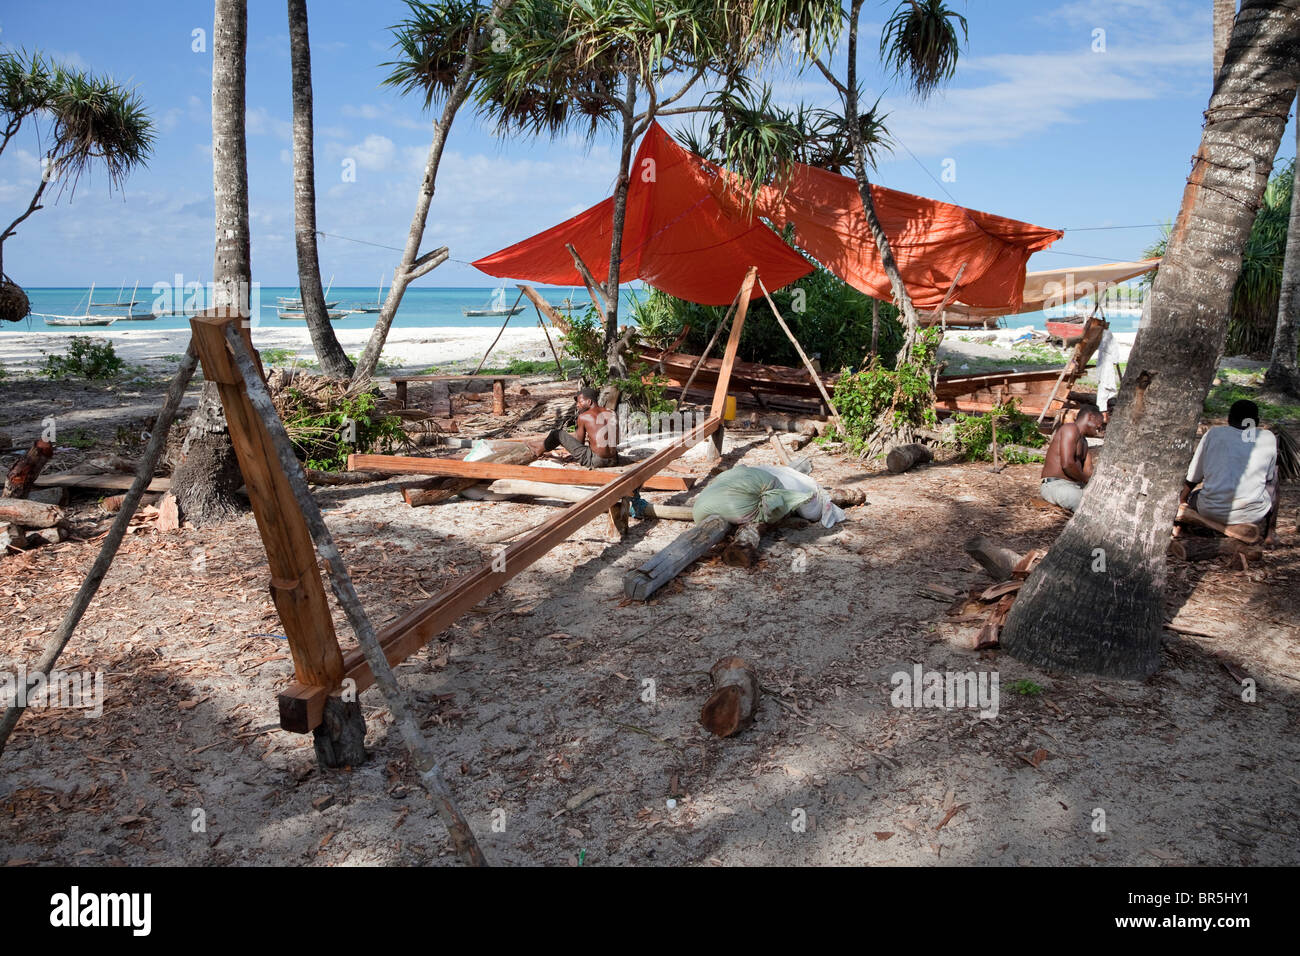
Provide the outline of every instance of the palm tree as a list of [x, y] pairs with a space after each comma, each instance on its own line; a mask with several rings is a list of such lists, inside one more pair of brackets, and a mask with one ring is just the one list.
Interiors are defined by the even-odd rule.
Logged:
[[449, 250], [444, 246], [425, 253], [419, 252], [434, 192], [438, 170], [453, 120], [468, 96], [479, 54], [488, 44], [487, 31], [499, 22], [500, 15], [511, 7], [513, 0], [497, 0], [489, 12], [472, 0], [442, 0], [433, 4], [407, 0], [411, 16], [393, 28], [400, 59], [385, 65], [393, 68], [385, 83], [407, 93], [417, 91], [423, 94], [425, 110], [442, 103], [440, 117], [434, 124], [434, 132], [404, 249], [376, 324], [353, 374], [353, 384], [363, 384], [371, 378], [378, 364], [386, 338], [405, 291], [409, 284], [436, 268], [448, 258]]
[[1221, 70], [1237, 10], [1237, 0], [1213, 0], [1213, 59], [1212, 64], [1213, 70], [1212, 83], [1216, 81]]
[[[247, 0], [215, 0], [212, 53], [213, 178], [215, 202], [214, 309], [245, 316], [249, 315], [251, 263], [245, 111], [247, 24]], [[182, 449], [183, 458], [174, 476], [173, 485], [181, 511], [188, 520], [200, 527], [213, 524], [240, 510], [234, 495], [242, 480], [215, 383], [205, 380], [198, 407], [192, 415]]]
[[1019, 593], [1001, 637], [1005, 650], [1035, 666], [1141, 680], [1159, 667], [1167, 546], [1183, 480], [1196, 442], [1196, 428], [1225, 338], [1228, 307], [1242, 257], [1286, 122], [1300, 67], [1300, 7], [1275, 0], [1245, 0], [1237, 19], [1205, 120], [1202, 142], [1150, 301], [1150, 318], [1140, 331], [1127, 366], [1102, 458], [1076, 513]]
[[[0, 279], [6, 304], [27, 302], [22, 290], [3, 273], [3, 243], [17, 233], [18, 226], [42, 207], [42, 200], [51, 184], [74, 192], [80, 177], [94, 165], [107, 171], [109, 190], [121, 189], [131, 172], [145, 165], [154, 143], [153, 123], [136, 93], [107, 78], [50, 64], [38, 53], [6, 52], [0, 55], [0, 153], [28, 120], [48, 119], [49, 129], [42, 161], [42, 175], [26, 208], [0, 234]], [[11, 307], [6, 318], [22, 318]]]
[[292, 78], [295, 241], [303, 312], [322, 374], [334, 378], [348, 379], [354, 372], [353, 365], [340, 345], [329, 320], [321, 283], [316, 236], [316, 210], [314, 180], [313, 114], [310, 46], [306, 0], [288, 0], [288, 15]]
[[[1292, 164], [1292, 188], [1285, 248], [1281, 270], [1276, 323], [1270, 363], [1264, 378], [1265, 386], [1300, 397], [1300, 366], [1297, 361], [1297, 353], [1300, 349], [1300, 123], [1298, 123], [1296, 137], [1297, 157]], [[1300, 98], [1297, 98], [1297, 113], [1300, 114]]]

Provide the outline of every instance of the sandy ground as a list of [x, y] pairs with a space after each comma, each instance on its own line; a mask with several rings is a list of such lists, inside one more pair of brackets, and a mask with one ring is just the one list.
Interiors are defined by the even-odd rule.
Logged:
[[[975, 625], [951, 625], [927, 582], [965, 589], [988, 581], [959, 545], [982, 531], [1019, 550], [1049, 546], [1065, 518], [1033, 506], [1037, 470], [941, 462], [901, 476], [808, 447], [822, 484], [862, 486], [869, 501], [833, 530], [792, 520], [770, 531], [754, 568], [704, 559], [645, 605], [624, 601], [621, 578], [684, 530], [677, 522], [636, 522], [621, 541], [599, 520], [547, 555], [397, 669], [490, 860], [500, 864], [1294, 864], [1300, 861], [1300, 656], [1297, 549], [1280, 547], [1245, 573], [1210, 564], [1173, 564], [1162, 670], [1141, 685], [1042, 673], [998, 652], [969, 650]], [[371, 760], [344, 771], [317, 768], [310, 738], [279, 731], [274, 700], [293, 672], [267, 590], [267, 568], [253, 519], [246, 515], [213, 530], [161, 534], [145, 526], [128, 538], [60, 666], [65, 672], [104, 671], [103, 716], [40, 707], [28, 712], [0, 761], [0, 862], [109, 864], [420, 864], [454, 859], [376, 691], [363, 694]], [[551, 505], [455, 501], [416, 510], [401, 504], [399, 481], [319, 491], [319, 498], [367, 607], [380, 626], [492, 557], [485, 535], [542, 521]], [[91, 494], [71, 506], [77, 539], [0, 559], [0, 597], [8, 611], [0, 672], [34, 661], [88, 568], [107, 520]], [[161, 396], [155, 384], [113, 393], [12, 379], [0, 382], [0, 430], [33, 435], [54, 401], [84, 416], [97, 448], [60, 450], [57, 468], [113, 447], [115, 431], [149, 419]], [[697, 722], [713, 662], [732, 653], [751, 661], [766, 689], [755, 725], [729, 740], [713, 739]], [[894, 674], [922, 669], [999, 675], [999, 712], [893, 706]], [[763, 434], [728, 433], [725, 462], [775, 462]], [[1286, 488], [1283, 529], [1293, 539], [1298, 493]], [[1242, 701], [1241, 676], [1258, 681], [1257, 701]], [[534, 398], [572, 389], [524, 382]], [[466, 397], [465, 415], [483, 415], [487, 405]]]

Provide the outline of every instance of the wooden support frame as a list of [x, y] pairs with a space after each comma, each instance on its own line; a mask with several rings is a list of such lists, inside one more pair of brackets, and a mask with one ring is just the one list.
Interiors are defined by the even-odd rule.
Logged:
[[[190, 319], [194, 345], [206, 379], [217, 384], [233, 446], [268, 559], [271, 594], [287, 638], [297, 681], [332, 690], [340, 685], [344, 675], [344, 660], [338, 643], [309, 528], [299, 508], [270, 437], [252, 405], [225, 338], [225, 327], [235, 325], [250, 352], [254, 354], [247, 328], [239, 318], [212, 311]], [[314, 722], [319, 723], [325, 700], [323, 695], [315, 703]]]
[[[190, 320], [194, 342], [206, 378], [218, 386], [232, 441], [270, 564], [272, 593], [294, 660], [295, 680], [279, 697], [281, 727], [305, 734], [321, 723], [326, 699], [350, 678], [357, 693], [374, 684], [375, 676], [361, 649], [341, 654], [310, 531], [267, 429], [253, 406], [225, 335], [238, 336], [250, 355], [254, 355], [248, 330], [237, 317], [207, 313]], [[758, 270], [751, 268], [746, 276], [708, 419], [647, 459], [621, 473], [590, 472], [604, 480], [603, 485], [497, 552], [490, 562], [389, 624], [377, 635], [385, 660], [396, 665], [592, 519], [616, 512], [622, 500], [651, 485], [658, 472], [698, 442], [720, 432], [727, 389], [738, 349], [745, 311]], [[526, 476], [541, 481], [548, 469], [525, 469]], [[385, 456], [352, 456], [356, 461]], [[549, 469], [571, 477], [572, 470]], [[461, 463], [482, 468], [493, 463]], [[518, 471], [519, 466], [494, 466]]]

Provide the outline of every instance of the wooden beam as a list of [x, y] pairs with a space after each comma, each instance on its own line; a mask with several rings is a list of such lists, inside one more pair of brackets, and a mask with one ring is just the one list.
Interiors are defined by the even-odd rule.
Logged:
[[[546, 521], [500, 552], [485, 565], [386, 626], [378, 636], [388, 662], [399, 663], [448, 627], [470, 609], [589, 522], [610, 510], [620, 499], [647, 485], [652, 476], [695, 444], [709, 436], [720, 426], [720, 419], [713, 417], [628, 471], [610, 476], [613, 480]], [[323, 687], [303, 687], [304, 681], [296, 681], [280, 696], [282, 728], [302, 733], [312, 729], [311, 718], [321, 709], [328, 690]], [[351, 651], [344, 659], [345, 677], [355, 680], [358, 693], [374, 682], [371, 670], [360, 651]]]
[[[628, 472], [571, 468], [551, 468], [497, 463], [484, 461], [472, 462], [459, 459], [353, 454], [348, 457], [348, 471], [365, 471], [384, 474], [422, 474], [491, 480], [506, 478], [545, 482], [550, 484], [599, 486], [615, 482]], [[689, 490], [694, 484], [694, 478], [656, 475], [650, 473], [640, 486], [650, 490], [675, 491]]]
[[[40, 488], [54, 487], [59, 488], [85, 488], [101, 490], [115, 490], [124, 491], [130, 488], [134, 480], [134, 475], [104, 473], [102, 474], [66, 474], [42, 475], [35, 480], [35, 487]], [[171, 478], [153, 478], [144, 490], [148, 492], [164, 492], [171, 489]]]
[[541, 315], [545, 316], [562, 333], [566, 335], [569, 331], [569, 324], [567, 318], [561, 316], [557, 310], [549, 303], [533, 287], [523, 284], [516, 285], [535, 307]]
[[737, 356], [741, 333], [755, 282], [757, 278], [757, 267], [751, 266], [742, 282], [737, 309], [719, 373], [709, 416], [720, 421], [725, 409], [725, 402], [732, 372]]
[[251, 354], [248, 331], [239, 324], [239, 318], [209, 313], [190, 319], [194, 345], [207, 380], [217, 383], [231, 438], [269, 563], [271, 594], [288, 641], [298, 682], [322, 687], [322, 694], [337, 687], [344, 676], [344, 665], [308, 527], [296, 501], [269, 434], [252, 405], [225, 338], [225, 326], [235, 324]]

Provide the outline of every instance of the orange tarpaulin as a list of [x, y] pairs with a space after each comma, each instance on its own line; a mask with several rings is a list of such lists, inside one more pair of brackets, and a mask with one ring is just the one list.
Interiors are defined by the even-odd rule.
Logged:
[[[717, 169], [682, 148], [652, 122], [632, 163], [621, 252], [620, 280], [639, 279], [674, 296], [700, 304], [727, 305], [733, 301], [749, 266], [756, 266], [768, 290], [782, 287], [812, 271], [814, 266], [787, 245], [762, 222], [730, 216], [711, 193], [710, 186]], [[488, 275], [561, 285], [577, 285], [583, 282], [564, 244], [572, 243], [597, 280], [603, 281], [608, 273], [613, 221], [613, 197], [558, 225], [472, 263]]]
[[[1019, 308], [1028, 257], [1061, 238], [1064, 232], [872, 185], [872, 199], [914, 307], [931, 311], [941, 304], [961, 266], [966, 264], [953, 299], [975, 307]], [[756, 204], [757, 211], [780, 229], [793, 222], [796, 243], [836, 275], [866, 295], [892, 302], [891, 286], [881, 266], [880, 255], [868, 229], [855, 179], [800, 164], [793, 169], [786, 192], [768, 186], [762, 190]], [[723, 198], [733, 197], [733, 214], [742, 211], [744, 193], [732, 187]]]
[[[855, 179], [797, 164], [785, 192], [767, 186], [761, 191], [752, 213], [745, 184], [732, 174], [682, 148], [652, 122], [631, 165], [620, 275], [623, 282], [639, 279], [674, 296], [701, 304], [724, 305], [732, 301], [748, 267], [754, 265], [768, 290], [779, 288], [809, 273], [814, 267], [757, 218], [765, 217], [779, 228], [794, 223], [796, 244], [837, 276], [867, 295], [891, 302], [894, 297], [863, 214]], [[1016, 310], [1020, 305], [1028, 256], [1061, 238], [1062, 232], [872, 185], [873, 201], [914, 305], [922, 310], [938, 308], [962, 265], [966, 265], [953, 298], [970, 306]], [[612, 197], [558, 225], [472, 263], [488, 275], [560, 285], [577, 285], [583, 281], [564, 245], [571, 242], [599, 281], [607, 276], [614, 204]]]

